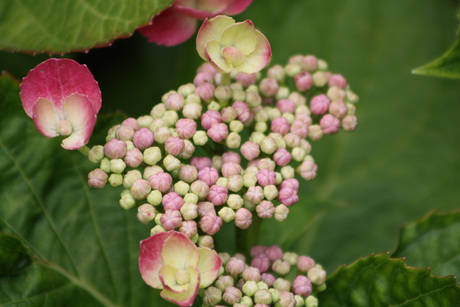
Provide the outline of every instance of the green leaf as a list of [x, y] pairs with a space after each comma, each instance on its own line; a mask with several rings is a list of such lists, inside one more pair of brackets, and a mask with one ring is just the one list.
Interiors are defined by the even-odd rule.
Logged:
[[440, 214], [436, 212], [431, 213], [424, 218], [401, 229], [396, 250], [392, 253], [392, 257], [405, 257], [408, 264], [417, 267], [429, 266], [433, 274], [441, 276], [452, 274], [460, 277], [460, 211], [450, 213]]
[[28, 249], [18, 237], [11, 235], [0, 233], [0, 275], [12, 274], [17, 273], [23, 270], [30, 264], [31, 260], [30, 256], [28, 254]]
[[319, 294], [319, 304], [325, 306], [452, 306], [452, 302], [460, 302], [460, 288], [456, 284], [455, 277], [436, 277], [431, 275], [429, 270], [407, 267], [403, 259], [390, 259], [388, 254], [371, 255], [359, 260], [348, 266], [341, 266], [327, 281], [327, 290]]
[[0, 79], [0, 174], [0, 231], [19, 237], [33, 256], [33, 264], [14, 275], [0, 275], [0, 306], [15, 306], [20, 303], [35, 306], [139, 306], [146, 304], [169, 306], [159, 296], [159, 291], [148, 287], [141, 278], [137, 265], [139, 250], [139, 241], [149, 235], [149, 228], [136, 221], [136, 211], [125, 212], [118, 204], [120, 190], [112, 188], [101, 190], [90, 189], [87, 184], [87, 174], [94, 166], [77, 151], [65, 151], [60, 146], [60, 140], [46, 138], [37, 131], [32, 121], [21, 108], [18, 84], [5, 74]]
[[60, 0], [24, 0], [20, 1], [0, 1], [0, 49], [36, 53], [40, 52], [55, 53], [63, 53], [73, 51], [83, 51], [95, 47], [109, 45], [114, 39], [128, 37], [140, 26], [148, 23], [153, 16], [170, 4], [173, 0], [137, 0], [133, 1], [125, 0], [112, 1]]
[[412, 72], [415, 74], [427, 75], [431, 76], [451, 78], [460, 78], [460, 28], [457, 32], [457, 40], [451, 48], [444, 54], [440, 57], [431, 62], [413, 70]]

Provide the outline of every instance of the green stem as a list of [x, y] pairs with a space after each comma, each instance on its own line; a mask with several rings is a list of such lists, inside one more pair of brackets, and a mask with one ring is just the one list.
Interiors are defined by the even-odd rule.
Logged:
[[221, 80], [220, 85], [225, 86], [230, 84], [230, 73], [226, 74], [222, 74], [222, 76]]
[[80, 148], [77, 150], [83, 154], [83, 155], [88, 156], [88, 151], [89, 153], [90, 149], [88, 146], [84, 146]]
[[247, 259], [250, 259], [250, 252], [252, 247], [257, 245], [259, 237], [260, 230], [262, 223], [262, 219], [255, 215], [254, 215], [252, 223], [248, 229], [243, 230], [239, 228], [236, 228], [236, 245], [237, 251], [245, 255]]

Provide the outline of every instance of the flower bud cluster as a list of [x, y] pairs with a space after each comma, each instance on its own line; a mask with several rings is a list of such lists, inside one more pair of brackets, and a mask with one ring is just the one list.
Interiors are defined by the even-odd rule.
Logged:
[[102, 189], [107, 183], [113, 186], [123, 186], [119, 204], [125, 209], [138, 208], [138, 220], [144, 223], [154, 223], [151, 234], [172, 230], [181, 231], [199, 245], [205, 247], [213, 247], [213, 235], [218, 232], [224, 222], [232, 222], [241, 229], [247, 229], [255, 218], [274, 218], [279, 221], [286, 219], [289, 213], [289, 207], [298, 202], [299, 183], [295, 174], [308, 181], [316, 177], [317, 167], [311, 154], [311, 146], [308, 140], [319, 140], [323, 134], [336, 134], [341, 126], [346, 131], [353, 131], [356, 125], [355, 106], [358, 98], [350, 89], [344, 77], [327, 71], [327, 64], [313, 56], [293, 56], [285, 67], [276, 65], [268, 69], [267, 76], [261, 79], [261, 73], [247, 74], [234, 71], [230, 75], [230, 81], [209, 64], [202, 65], [193, 81], [165, 94], [159, 103], [154, 106], [149, 114], [138, 118], [129, 118], [109, 130], [105, 145], [94, 146], [88, 153], [88, 159], [100, 165], [88, 175], [89, 186]]
[[219, 254], [222, 260], [222, 273], [213, 284], [203, 292], [203, 302], [205, 306], [270, 306], [289, 307], [302, 306], [318, 306], [318, 299], [312, 294], [326, 290], [326, 274], [321, 265], [315, 263], [313, 259], [307, 256], [300, 256], [294, 253], [282, 251], [277, 245], [269, 247], [261, 246], [253, 247], [251, 251], [252, 260], [247, 263], [245, 257], [240, 254], [231, 257], [226, 253]]

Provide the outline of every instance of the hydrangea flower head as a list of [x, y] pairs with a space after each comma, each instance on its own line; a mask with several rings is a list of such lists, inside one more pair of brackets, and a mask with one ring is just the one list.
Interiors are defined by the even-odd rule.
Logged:
[[208, 287], [214, 282], [218, 275], [221, 267], [222, 261], [215, 251], [208, 248], [198, 247], [185, 235], [176, 231], [169, 231], [156, 234], [140, 242], [140, 248], [139, 267], [143, 280], [150, 286], [157, 289], [162, 289], [161, 296], [165, 299], [180, 306], [192, 306], [199, 289]]
[[269, 43], [265, 36], [259, 31], [255, 29], [254, 24], [249, 20], [236, 23], [234, 19], [230, 17], [220, 15], [213, 18], [205, 20], [200, 29], [197, 36], [197, 51], [201, 58], [208, 62], [218, 71], [222, 73], [228, 73], [234, 68], [243, 73], [250, 74], [257, 72], [264, 68], [268, 63], [271, 57], [271, 48]]
[[86, 66], [69, 59], [56, 59], [52, 58], [43, 62], [30, 71], [21, 84], [21, 100], [26, 114], [33, 119], [38, 131], [47, 137], [68, 136], [62, 142], [62, 148], [73, 150], [80, 148], [88, 143], [90, 137], [96, 121], [96, 116], [101, 106], [101, 94], [98, 84]]

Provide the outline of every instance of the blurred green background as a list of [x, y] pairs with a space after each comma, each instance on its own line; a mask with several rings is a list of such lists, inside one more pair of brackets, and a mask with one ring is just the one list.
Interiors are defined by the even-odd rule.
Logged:
[[[358, 258], [395, 249], [398, 228], [423, 217], [434, 209], [443, 212], [460, 208], [460, 125], [460, 81], [413, 75], [410, 71], [441, 55], [455, 42], [457, 25], [457, 2], [445, 0], [378, 0], [304, 0], [274, 1], [254, 0], [248, 10], [235, 18], [239, 20], [251, 19], [270, 41], [273, 53], [272, 63], [285, 64], [292, 54], [313, 54], [327, 61], [331, 71], [344, 75], [353, 89], [360, 97], [357, 114], [359, 125], [354, 133], [326, 137], [314, 144], [312, 153], [318, 165], [318, 174], [316, 179], [303, 185], [299, 203], [293, 207], [287, 222], [266, 221], [262, 228], [260, 243], [269, 245], [278, 244], [287, 249], [312, 256], [331, 273], [341, 264], [349, 264]], [[182, 45], [168, 48], [147, 43], [145, 38], [136, 33], [131, 38], [114, 41], [113, 46], [69, 55], [90, 68], [101, 87], [103, 98], [103, 114], [121, 111], [128, 116], [136, 117], [148, 113], [165, 92], [193, 80], [194, 70], [202, 62], [196, 53], [193, 39]], [[20, 79], [33, 67], [48, 56], [0, 52], [0, 68]], [[230, 226], [228, 231], [219, 235], [220, 245], [229, 251], [234, 251]], [[128, 218], [135, 219], [133, 212]]]

